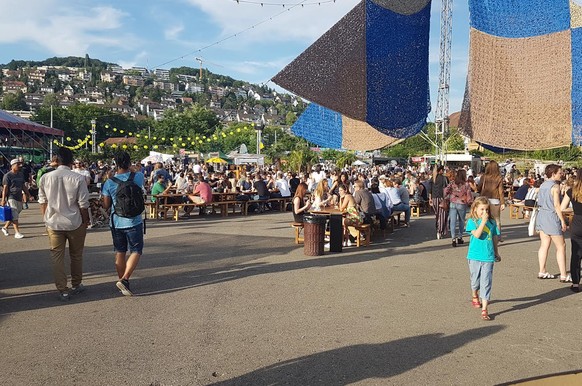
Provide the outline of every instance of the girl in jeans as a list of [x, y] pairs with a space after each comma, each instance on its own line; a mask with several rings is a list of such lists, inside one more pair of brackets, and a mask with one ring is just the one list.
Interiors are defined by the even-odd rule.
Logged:
[[471, 209], [470, 217], [467, 223], [466, 230], [471, 233], [471, 237], [467, 256], [470, 273], [470, 277], [472, 293], [472, 304], [474, 308], [481, 308], [481, 318], [484, 320], [490, 320], [488, 312], [488, 304], [490, 300], [492, 282], [493, 266], [498, 256], [498, 242], [499, 232], [496, 222], [490, 218], [490, 205], [488, 199], [484, 197], [477, 197], [473, 203]]
[[454, 181], [445, 188], [445, 198], [449, 200], [449, 221], [452, 240], [452, 246], [455, 247], [459, 244], [463, 244], [463, 233], [465, 226], [465, 218], [468, 205], [472, 203], [473, 199], [470, 186], [466, 180], [466, 171], [463, 169], [459, 169], [456, 173]]

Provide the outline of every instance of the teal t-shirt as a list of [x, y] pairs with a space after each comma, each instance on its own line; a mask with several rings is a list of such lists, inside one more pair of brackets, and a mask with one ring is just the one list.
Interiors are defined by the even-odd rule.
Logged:
[[[495, 222], [494, 220], [488, 219], [486, 224], [480, 237], [476, 238], [471, 234], [470, 242], [468, 250], [467, 259], [485, 262], [494, 262], [495, 256], [493, 236], [499, 236], [500, 234]], [[472, 231], [477, 229], [481, 223], [482, 219], [478, 219], [476, 223], [472, 217], [467, 222], [466, 231], [470, 233]]]
[[[116, 195], [118, 184], [109, 179], [104, 184], [102, 190], [102, 194], [111, 198], [113, 204], [110, 209], [112, 214], [110, 218], [110, 226], [113, 225], [118, 229], [128, 229], [143, 223], [141, 214], [132, 218], [126, 218], [115, 215], [113, 215], [114, 207], [116, 203]], [[136, 172], [133, 180], [137, 185], [143, 189], [144, 181], [144, 175], [140, 172]], [[130, 174], [130, 172], [122, 174], [116, 174], [115, 177], [122, 181], [128, 181]], [[112, 220], [114, 224], [111, 224]]]

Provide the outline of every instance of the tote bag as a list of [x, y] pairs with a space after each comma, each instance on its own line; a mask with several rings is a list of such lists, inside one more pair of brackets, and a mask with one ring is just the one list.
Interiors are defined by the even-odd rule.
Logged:
[[532, 211], [528, 226], [528, 236], [534, 236], [536, 233], [535, 227], [538, 213], [539, 210], [538, 207], [535, 207]]

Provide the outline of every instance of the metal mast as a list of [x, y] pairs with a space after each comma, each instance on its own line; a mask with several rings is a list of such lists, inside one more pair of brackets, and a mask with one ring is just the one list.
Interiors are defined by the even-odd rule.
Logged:
[[448, 133], [449, 125], [449, 104], [451, 57], [452, 27], [452, 12], [453, 0], [442, 0], [441, 5], [440, 40], [439, 64], [440, 64], [439, 82], [436, 111], [435, 112], [436, 139], [437, 149], [437, 158], [443, 162], [446, 151], [446, 146], [445, 137]]

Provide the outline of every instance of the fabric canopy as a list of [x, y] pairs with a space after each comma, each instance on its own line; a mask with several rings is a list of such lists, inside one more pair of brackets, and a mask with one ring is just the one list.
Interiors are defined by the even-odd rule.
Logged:
[[39, 133], [50, 135], [59, 136], [64, 136], [64, 131], [48, 127], [26, 119], [10, 114], [4, 110], [0, 110], [0, 128], [3, 128], [15, 130], [29, 131]]

